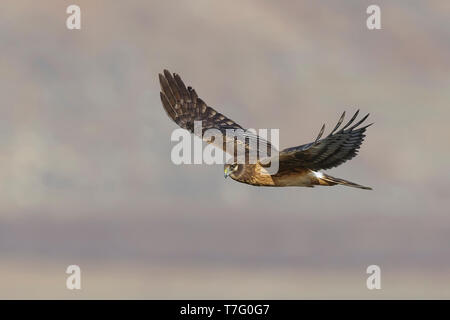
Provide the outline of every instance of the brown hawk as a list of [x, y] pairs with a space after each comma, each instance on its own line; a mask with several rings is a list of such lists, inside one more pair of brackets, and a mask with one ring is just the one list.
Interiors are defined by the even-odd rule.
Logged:
[[[333, 177], [319, 171], [335, 167], [355, 157], [364, 139], [366, 130], [371, 124], [359, 127], [367, 118], [369, 113], [354, 124], [360, 110], [341, 128], [345, 115], [344, 111], [335, 127], [326, 138], [321, 139], [326, 125], [323, 125], [315, 141], [302, 145], [285, 149], [278, 152], [269, 142], [255, 135], [246, 133], [243, 140], [235, 137], [229, 138], [226, 130], [244, 130], [240, 125], [213, 109], [204, 102], [191, 87], [186, 87], [178, 74], [171, 74], [168, 70], [164, 70], [163, 74], [158, 74], [161, 87], [160, 97], [165, 110], [171, 119], [181, 127], [194, 133], [194, 121], [201, 121], [202, 131], [197, 133], [204, 138], [204, 132], [209, 129], [216, 129], [223, 134], [223, 142], [215, 145], [228, 152], [227, 147], [231, 142], [234, 147], [238, 144], [244, 144], [247, 153], [256, 145], [261, 149], [261, 145], [267, 147], [268, 155], [265, 160], [258, 158], [256, 163], [242, 163], [234, 162], [225, 164], [224, 169], [225, 177], [229, 176], [236, 181], [257, 186], [295, 186], [312, 187], [316, 185], [330, 186], [335, 185], [344, 185], [352, 187], [371, 190], [371, 188], [341, 179]], [[272, 175], [267, 172], [267, 161], [278, 161], [278, 171]], [[214, 143], [213, 138], [205, 139], [209, 143]], [[257, 144], [249, 143], [253, 139], [257, 140]], [[236, 147], [232, 152], [236, 160]]]

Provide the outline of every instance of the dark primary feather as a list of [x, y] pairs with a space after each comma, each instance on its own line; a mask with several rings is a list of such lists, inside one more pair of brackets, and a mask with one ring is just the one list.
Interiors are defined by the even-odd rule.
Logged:
[[186, 87], [181, 79], [177, 74], [171, 75], [169, 71], [164, 70], [164, 74], [159, 74], [161, 89], [160, 95], [163, 106], [170, 118], [181, 127], [193, 132], [194, 126], [194, 121], [202, 121], [202, 125], [203, 131], [214, 128], [222, 131], [227, 128], [234, 129], [242, 129], [242, 127], [230, 119], [226, 117], [212, 108], [206, 105], [206, 103], [198, 97], [194, 89], [190, 87]]
[[[171, 119], [181, 127], [194, 133], [194, 121], [202, 121], [202, 139], [206, 130], [211, 129], [217, 129], [223, 134], [223, 145], [216, 145], [226, 151], [231, 149], [225, 145], [234, 142], [235, 144], [234, 150], [236, 155], [238, 148], [236, 144], [244, 143], [247, 152], [252, 145], [259, 146], [270, 146], [270, 143], [254, 134], [247, 132], [241, 137], [231, 139], [227, 139], [227, 129], [237, 130], [241, 130], [245, 131], [240, 125], [210, 107], [201, 99], [197, 95], [194, 89], [190, 87], [186, 87], [179, 75], [174, 73], [173, 76], [168, 70], [164, 70], [163, 74], [159, 74], [159, 79], [161, 87], [160, 97], [164, 108]], [[205, 139], [208, 143], [213, 143], [213, 141]], [[251, 140], [255, 144], [250, 144]]]
[[344, 120], [345, 112], [343, 113], [336, 126], [326, 138], [320, 140], [325, 126], [323, 126], [318, 136], [314, 142], [299, 146], [285, 149], [280, 152], [279, 161], [280, 168], [287, 169], [298, 167], [305, 167], [313, 170], [328, 169], [337, 166], [354, 157], [357, 153], [359, 148], [365, 137], [364, 132], [371, 124], [358, 128], [357, 127], [365, 121], [369, 115], [369, 113], [355, 124], [349, 127], [359, 114], [359, 109], [346, 125], [336, 132]]

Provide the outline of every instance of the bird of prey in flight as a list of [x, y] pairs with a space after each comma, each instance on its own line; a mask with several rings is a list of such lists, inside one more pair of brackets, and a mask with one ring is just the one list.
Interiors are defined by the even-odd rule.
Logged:
[[[324, 132], [325, 125], [323, 125], [315, 141], [310, 143], [277, 151], [277, 155], [268, 154], [278, 162], [278, 171], [274, 174], [268, 174], [266, 169], [267, 163], [259, 159], [254, 163], [244, 163], [232, 162], [224, 165], [224, 174], [239, 182], [257, 186], [276, 186], [280, 187], [289, 186], [313, 187], [317, 185], [326, 186], [340, 185], [371, 190], [371, 188], [328, 175], [320, 171], [338, 166], [356, 156], [359, 148], [364, 139], [366, 130], [371, 124], [359, 127], [367, 118], [368, 114], [355, 123], [354, 122], [358, 115], [359, 109], [344, 126], [340, 128], [345, 116], [344, 111], [337, 124], [328, 136], [321, 139]], [[194, 133], [194, 121], [201, 121], [202, 127], [201, 138], [205, 139], [202, 133], [209, 129], [219, 130], [224, 136], [223, 145], [219, 145], [226, 153], [226, 129], [243, 129], [240, 125], [215, 110], [204, 102], [191, 87], [186, 87], [178, 74], [171, 74], [168, 70], [164, 70], [163, 74], [158, 74], [161, 87], [160, 97], [164, 108], [170, 118], [181, 127]], [[243, 142], [247, 151], [252, 147], [246, 138]], [[274, 150], [268, 141], [256, 136], [259, 140], [264, 141], [270, 150]], [[207, 143], [214, 143], [209, 139]]]

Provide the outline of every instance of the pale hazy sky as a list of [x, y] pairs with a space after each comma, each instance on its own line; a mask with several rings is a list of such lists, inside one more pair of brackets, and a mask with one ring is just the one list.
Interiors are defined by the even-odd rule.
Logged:
[[[217, 266], [238, 269], [243, 265], [276, 272], [277, 268], [315, 268], [329, 272], [334, 268], [362, 270], [372, 262], [392, 269], [405, 268], [425, 280], [431, 269], [449, 275], [450, 214], [449, 130], [450, 104], [450, 5], [444, 1], [378, 1], [382, 11], [382, 30], [368, 31], [365, 10], [372, 1], [126, 1], [76, 1], [82, 11], [82, 30], [69, 32], [65, 26], [67, 1], [3, 1], [0, 16], [0, 92], [2, 99], [0, 129], [0, 260], [4, 265], [26, 262], [37, 266], [32, 273], [39, 277], [39, 265], [79, 260], [87, 265], [107, 262], [111, 267], [124, 262], [141, 267], [153, 267], [155, 262], [169, 268], [191, 265], [207, 268]], [[181, 75], [186, 84], [194, 87], [202, 99], [246, 128], [280, 128], [280, 147], [299, 145], [313, 140], [324, 122], [330, 131], [344, 109], [349, 115], [359, 107], [362, 113], [370, 112], [375, 125], [370, 127], [358, 157], [327, 173], [375, 188], [372, 192], [342, 187], [324, 188], [257, 188], [223, 179], [223, 166], [176, 166], [170, 161], [171, 133], [177, 126], [166, 116], [159, 99], [158, 73], [166, 68]], [[17, 296], [28, 294], [26, 284], [18, 284]], [[323, 294], [332, 289], [324, 285]]]

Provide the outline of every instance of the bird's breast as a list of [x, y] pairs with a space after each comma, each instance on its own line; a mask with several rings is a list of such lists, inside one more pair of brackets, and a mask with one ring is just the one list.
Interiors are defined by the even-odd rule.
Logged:
[[254, 165], [251, 167], [245, 168], [241, 175], [234, 179], [240, 182], [249, 184], [257, 186], [312, 186], [314, 183], [314, 178], [311, 174], [311, 170], [307, 169], [299, 168], [293, 170], [287, 171], [281, 171], [274, 175], [270, 175], [262, 166], [258, 165]]

